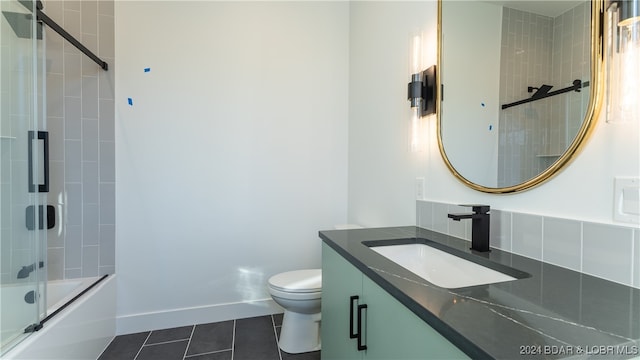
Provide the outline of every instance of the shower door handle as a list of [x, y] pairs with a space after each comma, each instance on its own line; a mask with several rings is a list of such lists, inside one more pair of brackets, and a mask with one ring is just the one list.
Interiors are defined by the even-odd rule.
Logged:
[[[46, 229], [53, 229], [56, 224], [56, 214], [55, 207], [50, 205], [39, 205], [38, 210], [39, 211], [38, 216], [38, 225], [36, 225], [36, 209], [34, 205], [29, 205], [26, 209], [26, 228], [29, 230], [35, 230], [37, 229], [42, 230], [45, 228], [44, 221], [46, 217]], [[46, 208], [46, 214], [44, 213]]]
[[[38, 188], [37, 192], [49, 192], [49, 137], [47, 131], [37, 131], [37, 140], [43, 140], [43, 156], [44, 160], [43, 167], [44, 184], [38, 184]], [[28, 131], [28, 189], [30, 193], [36, 192], [36, 186], [34, 178], [33, 159], [33, 141], [35, 138], [35, 131]]]

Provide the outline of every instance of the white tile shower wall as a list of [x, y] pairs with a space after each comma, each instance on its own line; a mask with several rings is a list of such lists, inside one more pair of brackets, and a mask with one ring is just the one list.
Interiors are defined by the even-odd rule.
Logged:
[[[552, 67], [551, 57], [552, 18], [504, 7], [503, 12], [501, 56], [500, 103], [505, 104], [520, 100], [530, 96], [527, 91], [528, 86], [538, 86], [551, 83], [549, 71]], [[549, 100], [543, 100], [533, 103], [513, 107], [500, 111], [499, 130], [500, 137], [498, 183], [500, 185], [519, 183], [540, 171], [540, 159], [534, 156], [543, 152], [544, 144], [543, 126], [548, 118]]]
[[[521, 213], [492, 209], [490, 243], [492, 247], [605, 279], [640, 289], [640, 228], [613, 225]], [[447, 218], [447, 213], [458, 212], [468, 212], [469, 208], [462, 208], [458, 205], [428, 201], [416, 201], [416, 220], [417, 226], [465, 239], [471, 241], [471, 221], [457, 222]]]
[[105, 71], [51, 29], [46, 29], [47, 53], [47, 125], [50, 135], [51, 190], [48, 197], [49, 205], [55, 205], [60, 214], [57, 226], [47, 232], [48, 242], [47, 267], [49, 279], [58, 279], [94, 276], [115, 272], [115, 205], [114, 95], [113, 76], [114, 68], [114, 9], [113, 0], [88, 1], [50, 1], [44, 0], [44, 12], [93, 52], [109, 64], [109, 71]]
[[[501, 55], [501, 70], [500, 101], [504, 104], [530, 97], [528, 86], [538, 87], [544, 84], [552, 85], [554, 90], [570, 86], [575, 79], [585, 80], [589, 78], [589, 62], [583, 61], [589, 57], [590, 7], [583, 3], [554, 18], [507, 8], [503, 12], [503, 33]], [[587, 88], [580, 92], [573, 92], [523, 105], [510, 108], [500, 111], [500, 123], [499, 184], [506, 185], [519, 183], [543, 171], [563, 152], [575, 137], [585, 115], [589, 92]], [[514, 69], [528, 69], [523, 72]]]

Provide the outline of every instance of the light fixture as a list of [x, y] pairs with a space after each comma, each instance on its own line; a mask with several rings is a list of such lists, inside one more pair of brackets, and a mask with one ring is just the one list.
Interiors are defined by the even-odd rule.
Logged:
[[605, 22], [606, 30], [605, 36], [606, 46], [605, 72], [606, 92], [606, 121], [610, 123], [627, 122], [640, 117], [640, 62], [640, 0], [606, 0], [606, 18]]
[[410, 64], [411, 80], [408, 85], [408, 99], [411, 103], [411, 107], [418, 117], [423, 117], [435, 113], [436, 108], [435, 104], [436, 94], [435, 64], [425, 70], [422, 69], [422, 39], [420, 35], [412, 35], [410, 54]]
[[416, 32], [411, 36], [409, 65], [410, 73], [410, 81], [408, 85], [408, 101], [410, 101], [411, 111], [411, 122], [409, 143], [411, 152], [420, 152], [426, 150], [426, 138], [421, 117], [436, 113], [435, 65], [432, 66], [426, 70], [423, 70], [422, 63], [422, 52], [423, 46], [421, 33]]

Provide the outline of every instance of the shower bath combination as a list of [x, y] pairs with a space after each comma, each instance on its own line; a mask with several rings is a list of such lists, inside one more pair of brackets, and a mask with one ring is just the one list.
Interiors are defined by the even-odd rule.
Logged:
[[[110, 66], [43, 12], [44, 4], [38, 0], [9, 0], [0, 2], [0, 110], [0, 181], [1, 185], [0, 238], [1, 249], [0, 260], [0, 355], [11, 357], [32, 332], [42, 333], [43, 324], [102, 280], [93, 290], [105, 287], [104, 276], [87, 276], [82, 280], [83, 271], [70, 272], [60, 265], [60, 271], [51, 272], [50, 267], [59, 263], [59, 258], [48, 260], [49, 242], [54, 241], [56, 246], [64, 247], [69, 235], [78, 233], [69, 227], [71, 214], [80, 214], [80, 219], [89, 218], [82, 203], [68, 199], [70, 193], [65, 185], [76, 180], [66, 178], [66, 171], [76, 165], [66, 163], [64, 126], [47, 127], [47, 84], [52, 60], [48, 58], [46, 50], [47, 36], [55, 32], [98, 65], [98, 71], [107, 71]], [[82, 226], [80, 232], [80, 242], [95, 243], [100, 239], [83, 239]], [[83, 187], [79, 185], [74, 197], [82, 196]], [[65, 113], [52, 115], [64, 121]], [[55, 86], [49, 92], [55, 95]], [[86, 299], [78, 302], [83, 303], [90, 301]], [[63, 95], [53, 99], [64, 99]], [[60, 253], [66, 255], [63, 247]]]

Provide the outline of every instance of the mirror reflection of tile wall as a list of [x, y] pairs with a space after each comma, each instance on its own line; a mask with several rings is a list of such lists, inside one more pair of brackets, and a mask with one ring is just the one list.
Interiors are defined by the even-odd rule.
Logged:
[[[570, 86], [574, 80], [588, 81], [590, 77], [590, 4], [585, 2], [554, 18], [508, 8], [503, 9], [501, 64], [500, 103], [504, 104], [528, 98], [533, 94], [527, 92], [528, 86], [539, 87], [543, 84], [552, 85], [551, 92]], [[551, 165], [573, 140], [583, 121], [589, 99], [589, 86], [578, 92], [570, 92], [506, 109], [500, 111], [500, 142], [498, 172], [498, 187], [521, 183], [535, 176]]]

